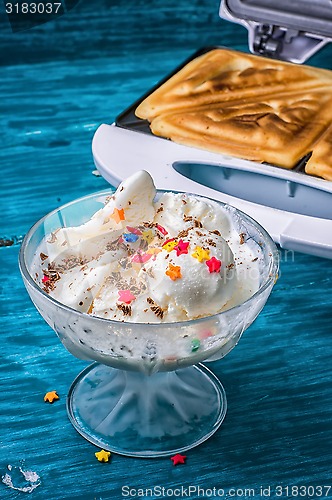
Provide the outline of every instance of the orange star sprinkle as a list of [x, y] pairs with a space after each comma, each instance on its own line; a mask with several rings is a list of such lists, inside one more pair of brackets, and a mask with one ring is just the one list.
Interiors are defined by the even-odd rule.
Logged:
[[124, 209], [120, 209], [114, 208], [114, 210], [111, 216], [111, 218], [113, 218], [117, 224], [121, 221], [125, 220], [125, 218]]
[[168, 276], [174, 281], [180, 278], [182, 278], [181, 269], [181, 267], [179, 266], [174, 266], [171, 264], [169, 264], [169, 266], [165, 273]]
[[56, 391], [50, 391], [45, 394], [44, 399], [45, 402], [48, 402], [52, 404], [55, 400], [59, 400], [59, 397]]
[[184, 464], [186, 460], [187, 457], [183, 455], [179, 454], [174, 455], [176, 456], [171, 457], [174, 467], [175, 466], [178, 464]]
[[192, 257], [196, 258], [200, 263], [210, 258], [210, 251], [208, 250], [203, 249], [202, 247], [197, 246], [196, 245], [195, 250], [192, 254]]
[[111, 456], [111, 452], [106, 451], [102, 449], [101, 451], [95, 453], [95, 455], [99, 462], [109, 462], [110, 456]]

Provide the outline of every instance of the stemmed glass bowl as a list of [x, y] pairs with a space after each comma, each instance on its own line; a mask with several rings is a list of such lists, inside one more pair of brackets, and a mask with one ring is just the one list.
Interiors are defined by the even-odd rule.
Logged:
[[[242, 303], [215, 315], [189, 321], [166, 323], [133, 323], [110, 320], [89, 315], [64, 305], [46, 293], [36, 281], [35, 274], [42, 271], [37, 256], [43, 250], [44, 238], [60, 228], [81, 225], [105, 204], [106, 198], [114, 193], [110, 189], [75, 200], [48, 214], [34, 225], [24, 238], [19, 255], [19, 264], [25, 286], [36, 308], [70, 353], [81, 359], [94, 361], [78, 375], [72, 384], [67, 399], [67, 409], [70, 420], [77, 431], [85, 438], [99, 447], [127, 456], [153, 457], [164, 456], [185, 451], [203, 442], [217, 430], [225, 416], [227, 406], [225, 392], [221, 383], [213, 373], [200, 362], [221, 359], [237, 344], [242, 334], [256, 318], [264, 306], [276, 280], [278, 269], [278, 253], [274, 242], [264, 229], [250, 217], [236, 209], [220, 203], [230, 213], [238, 232], [246, 234], [246, 242], [258, 258], [256, 263], [259, 274], [259, 288], [253, 295]], [[164, 192], [158, 191], [157, 197]]]

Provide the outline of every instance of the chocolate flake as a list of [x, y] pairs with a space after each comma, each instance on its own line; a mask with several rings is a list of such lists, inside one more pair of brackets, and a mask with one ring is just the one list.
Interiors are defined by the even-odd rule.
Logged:
[[149, 297], [146, 299], [149, 304], [150, 304], [150, 308], [153, 313], [158, 317], [162, 319], [164, 315], [164, 309], [156, 303], [155, 302], [151, 297]]
[[162, 206], [158, 208], [156, 212], [157, 213], [159, 213], [163, 211], [164, 209]]
[[206, 242], [207, 244], [213, 247], [216, 247], [216, 243], [211, 239], [208, 239]]
[[55, 242], [56, 241], [57, 241], [56, 233], [55, 232], [51, 232], [51, 237], [48, 241], [47, 239], [47, 243], [50, 243], [51, 244]]
[[215, 235], [221, 236], [221, 234], [218, 230], [209, 231], [213, 234], [217, 234]]
[[48, 257], [49, 256], [43, 253], [42, 251], [40, 254], [40, 258], [43, 263]]
[[114, 195], [110, 195], [106, 196], [104, 204], [106, 205], [107, 204], [112, 200], [114, 199]]
[[254, 262], [258, 260], [258, 257], [257, 257], [253, 259], [252, 258], [252, 262]]
[[43, 290], [47, 293], [54, 290], [56, 287], [56, 283], [61, 277], [59, 273], [55, 270], [51, 269], [49, 264], [47, 269], [43, 269], [43, 275], [49, 279], [43, 283], [44, 285]]
[[195, 219], [194, 222], [194, 226], [200, 228], [204, 227], [203, 226], [203, 225], [199, 220]]
[[239, 234], [240, 240], [240, 245], [241, 245], [245, 243], [245, 239], [246, 233], [243, 232]]
[[118, 305], [117, 303], [117, 308], [122, 311], [122, 313], [126, 316], [131, 316], [132, 312], [132, 309], [130, 305], [123, 303], [119, 303]]
[[190, 231], [194, 229], [194, 227], [192, 226], [184, 230], [181, 230], [178, 234], [177, 239], [183, 238], [187, 237]]
[[184, 215], [183, 218], [184, 222], [188, 222], [193, 221], [193, 217], [191, 216]]

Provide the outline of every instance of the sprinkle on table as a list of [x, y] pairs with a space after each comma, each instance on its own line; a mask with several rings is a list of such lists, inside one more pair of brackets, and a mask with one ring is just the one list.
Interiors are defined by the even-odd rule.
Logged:
[[102, 449], [101, 451], [95, 453], [95, 456], [99, 462], [109, 462], [111, 454], [111, 452], [107, 451], [106, 451]]
[[178, 465], [179, 464], [184, 464], [186, 460], [187, 457], [185, 455], [177, 454], [172, 457], [171, 458], [172, 461], [174, 466]]
[[113, 218], [117, 224], [121, 221], [125, 220], [125, 218], [124, 209], [120, 209], [114, 208], [113, 212], [111, 216], [111, 218]]
[[56, 391], [49, 391], [51, 392], [47, 392], [44, 397], [44, 401], [52, 404], [55, 401], [60, 399]]
[[174, 248], [175, 251], [176, 249], [177, 256], [179, 256], [183, 254], [188, 254], [188, 252], [189, 242], [184, 242], [181, 238], [178, 243]]
[[210, 251], [203, 248], [199, 246], [196, 246], [194, 252], [192, 253], [192, 257], [196, 258], [200, 263], [210, 258]]
[[181, 269], [181, 267], [179, 266], [175, 266], [171, 264], [170, 263], [165, 273], [168, 276], [174, 281], [180, 278], [182, 278]]

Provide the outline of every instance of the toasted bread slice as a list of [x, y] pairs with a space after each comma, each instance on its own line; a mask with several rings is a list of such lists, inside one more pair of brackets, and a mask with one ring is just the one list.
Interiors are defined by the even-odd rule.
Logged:
[[332, 181], [332, 124], [322, 137], [318, 141], [314, 146], [312, 155], [306, 165], [305, 170], [307, 174], [318, 176], [330, 181]]
[[215, 49], [193, 60], [143, 101], [136, 110], [136, 115], [143, 119], [151, 120], [162, 113], [176, 111], [218, 103], [225, 103], [235, 101], [243, 102], [249, 99], [257, 99], [263, 95], [275, 95], [295, 91], [299, 89], [306, 90], [327, 86], [332, 86], [332, 72], [307, 66], [298, 66], [294, 64], [278, 61], [225, 49]]
[[217, 104], [160, 115], [151, 121], [151, 131], [156, 135], [168, 138], [185, 145], [194, 146], [216, 152], [229, 154], [246, 159], [270, 163], [287, 168], [293, 168], [300, 159], [312, 149], [312, 145], [317, 141], [332, 121], [332, 91], [328, 92], [324, 89], [304, 92], [296, 92], [279, 97], [262, 97], [259, 101], [233, 105]]

